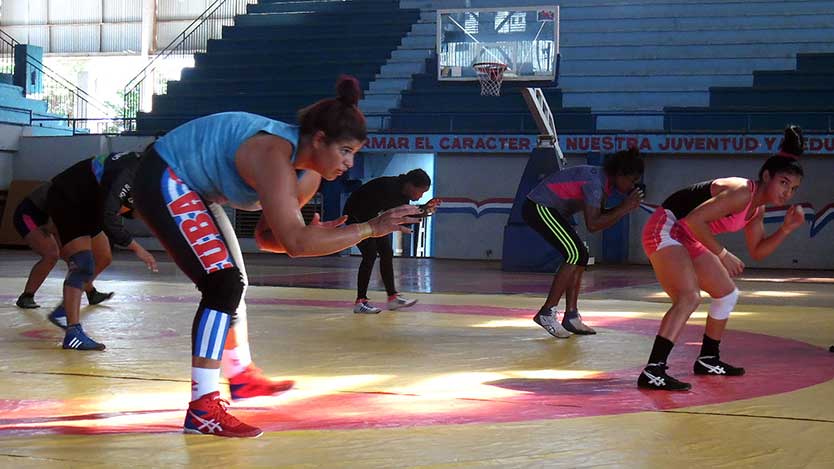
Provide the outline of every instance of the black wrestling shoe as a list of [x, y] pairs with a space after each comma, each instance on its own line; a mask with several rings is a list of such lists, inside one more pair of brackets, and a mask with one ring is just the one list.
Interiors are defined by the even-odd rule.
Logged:
[[736, 367], [720, 361], [719, 356], [700, 356], [695, 362], [693, 366], [693, 370], [696, 375], [730, 376], [740, 376], [745, 374], [744, 368]]
[[95, 289], [91, 291], [86, 293], [88, 300], [89, 305], [96, 305], [110, 299], [114, 296], [114, 292], [101, 292]]
[[30, 295], [26, 293], [22, 293], [16, 301], [16, 305], [20, 308], [27, 309], [33, 309], [38, 308], [41, 306], [34, 301], [34, 295]]
[[686, 391], [692, 389], [689, 383], [682, 382], [668, 375], [665, 370], [669, 368], [665, 363], [661, 363], [649, 364], [643, 369], [638, 379], [638, 387], [644, 389], [652, 390], [675, 391]]

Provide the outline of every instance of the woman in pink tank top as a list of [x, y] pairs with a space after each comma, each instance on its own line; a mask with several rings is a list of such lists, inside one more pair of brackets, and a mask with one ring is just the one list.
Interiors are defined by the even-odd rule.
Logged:
[[644, 228], [643, 244], [658, 280], [672, 301], [672, 305], [663, 318], [647, 365], [638, 377], [638, 387], [646, 389], [681, 391], [689, 390], [691, 386], [666, 374], [668, 357], [685, 324], [700, 303], [700, 290], [706, 291], [712, 299], [700, 353], [693, 366], [696, 375], [739, 376], [744, 374], [744, 369], [730, 365], [720, 360], [719, 345], [730, 314], [740, 294], [732, 279], [743, 271], [745, 264], [718, 241], [716, 234], [744, 230], [746, 243], [750, 255], [755, 261], [767, 257], [795, 230], [804, 223], [804, 215], [800, 205], [790, 207], [781, 226], [768, 236], [764, 228], [764, 206], [769, 205], [785, 206], [797, 190], [804, 174], [797, 160], [805, 146], [800, 127], [791, 126], [786, 129], [779, 153], [769, 158], [760, 169], [757, 181], [734, 177], [717, 179], [696, 184], [672, 194], [653, 214]]

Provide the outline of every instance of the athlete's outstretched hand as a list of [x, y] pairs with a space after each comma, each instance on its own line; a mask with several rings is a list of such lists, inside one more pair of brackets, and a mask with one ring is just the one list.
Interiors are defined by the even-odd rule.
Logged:
[[419, 222], [419, 219], [413, 216], [420, 214], [420, 207], [407, 204], [386, 211], [368, 222], [373, 231], [372, 237], [381, 237], [389, 234], [395, 231], [400, 231], [404, 233], [412, 233], [411, 229], [404, 225], [415, 224]]

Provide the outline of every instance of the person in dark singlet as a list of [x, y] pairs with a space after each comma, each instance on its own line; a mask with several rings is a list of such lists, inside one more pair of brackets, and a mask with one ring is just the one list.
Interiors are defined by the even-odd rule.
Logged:
[[769, 235], [765, 233], [763, 221], [765, 205], [786, 205], [801, 183], [803, 171], [797, 160], [805, 147], [800, 127], [790, 126], [785, 130], [779, 153], [771, 157], [763, 164], [755, 181], [737, 177], [720, 178], [691, 185], [669, 196], [647, 221], [643, 231], [643, 246], [661, 285], [672, 300], [672, 305], [663, 318], [647, 364], [638, 379], [638, 386], [643, 389], [681, 391], [691, 389], [690, 384], [682, 382], [667, 374], [667, 359], [687, 320], [701, 302], [700, 291], [705, 290], [712, 298], [700, 352], [693, 366], [696, 375], [741, 376], [745, 369], [720, 361], [719, 345], [729, 317], [739, 297], [739, 291], [732, 279], [743, 271], [745, 264], [718, 242], [717, 234], [744, 230], [747, 247], [752, 258], [758, 260], [768, 256], [795, 230], [804, 223], [804, 215], [800, 204], [790, 207], [781, 226]]
[[156, 259], [138, 243], [124, 226], [122, 217], [130, 216], [133, 210], [131, 190], [132, 179], [139, 162], [140, 152], [104, 154], [80, 161], [53, 178], [47, 196], [47, 210], [55, 226], [61, 245], [61, 255], [68, 263], [68, 272], [64, 283], [62, 304], [48, 315], [50, 321], [66, 330], [63, 345], [63, 349], [86, 350], [104, 350], [105, 346], [86, 335], [80, 323], [79, 313], [82, 290], [96, 275], [96, 266], [93, 251], [94, 247], [108, 242], [108, 238], [118, 245], [130, 249], [152, 270], [156, 270]]
[[[39, 186], [20, 202], [13, 215], [13, 225], [18, 233], [32, 250], [41, 257], [31, 269], [23, 291], [16, 301], [18, 307], [26, 309], [33, 309], [41, 306], [33, 299], [38, 290], [60, 258], [59, 245], [54, 235], [50, 230], [47, 206], [47, 196], [51, 183], [47, 182]], [[92, 247], [95, 260], [95, 278], [109, 265], [112, 259], [109, 242], [103, 234]], [[98, 292], [91, 281], [85, 285], [84, 290], [90, 305], [96, 305], [113, 297], [113, 292]]]
[[177, 265], [194, 283], [202, 295], [192, 324], [191, 398], [183, 425], [184, 432], [229, 437], [258, 437], [263, 431], [238, 420], [227, 411], [227, 402], [219, 397], [220, 368], [229, 379], [232, 399], [272, 394], [287, 387], [264, 378], [251, 364], [244, 297], [248, 280], [236, 236], [222, 204], [244, 210], [263, 210], [254, 237], [261, 250], [299, 257], [325, 255], [341, 251], [371, 237], [383, 237], [397, 230], [411, 232], [402, 225], [415, 223], [419, 208], [408, 205], [394, 208], [366, 222], [343, 226], [346, 216], [323, 224], [317, 216], [306, 226], [300, 210], [316, 193], [322, 178], [332, 181], [353, 166], [354, 155], [364, 145], [367, 135], [365, 119], [357, 105], [362, 90], [352, 77], [342, 77], [337, 85], [337, 97], [322, 100], [298, 112], [298, 127], [245, 112], [228, 112], [197, 118], [170, 131], [145, 152], [135, 178], [134, 199], [137, 210]]
[[[564, 260], [553, 280], [549, 294], [544, 304], [534, 317], [534, 321], [556, 338], [566, 338], [573, 334], [596, 334], [594, 330], [583, 322], [578, 310], [578, 298], [583, 274], [589, 259], [587, 248], [569, 221], [574, 214], [582, 211], [588, 232], [596, 232], [610, 227], [639, 206], [644, 193], [635, 185], [643, 175], [644, 165], [637, 149], [633, 148], [608, 155], [602, 167], [587, 165], [574, 166], [554, 173], [544, 179], [528, 194], [522, 213], [524, 221], [561, 253]], [[627, 196], [616, 208], [606, 209], [606, 198], [614, 189]], [[556, 307], [564, 293], [566, 296], [566, 306], [563, 318], [559, 323]]]

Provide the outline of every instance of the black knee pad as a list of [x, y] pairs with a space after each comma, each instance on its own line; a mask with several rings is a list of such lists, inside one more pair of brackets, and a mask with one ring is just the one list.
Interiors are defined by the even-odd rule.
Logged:
[[201, 281], [198, 287], [202, 294], [201, 306], [227, 313], [234, 316], [242, 297], [244, 289], [244, 285], [241, 272], [237, 267], [224, 269], [210, 273]]

